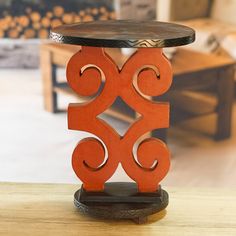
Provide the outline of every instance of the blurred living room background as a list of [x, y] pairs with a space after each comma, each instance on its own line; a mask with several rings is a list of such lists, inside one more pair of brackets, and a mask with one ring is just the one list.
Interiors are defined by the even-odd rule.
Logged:
[[[68, 103], [85, 101], [86, 98], [77, 97], [68, 87], [66, 83], [65, 69], [67, 61], [80, 48], [76, 46], [55, 45], [48, 39], [51, 28], [62, 24], [100, 20], [130, 19], [143, 20], [155, 20], [177, 22], [191, 27], [196, 30], [196, 41], [191, 45], [165, 51], [173, 66], [173, 84], [169, 92], [165, 96], [152, 99], [157, 100], [171, 101], [171, 124], [169, 130], [158, 130], [151, 134], [165, 140], [172, 154], [171, 159], [171, 170], [162, 185], [170, 186], [211, 187], [236, 187], [236, 105], [235, 100], [236, 94], [235, 81], [236, 45], [236, 0], [77, 0], [0, 0], [0, 144], [0, 181], [22, 182], [69, 183], [80, 183], [71, 168], [71, 155], [75, 146], [81, 138], [91, 136], [87, 133], [68, 130], [66, 110]], [[133, 110], [123, 104], [121, 100], [117, 100], [113, 106], [101, 117], [123, 134], [137, 116]], [[106, 50], [121, 66], [133, 51], [125, 49], [119, 50]], [[118, 172], [112, 177], [112, 181], [124, 181], [129, 179], [120, 167]]]

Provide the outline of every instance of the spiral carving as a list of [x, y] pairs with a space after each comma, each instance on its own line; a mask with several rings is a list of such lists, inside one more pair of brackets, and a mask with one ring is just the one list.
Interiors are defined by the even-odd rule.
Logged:
[[137, 154], [138, 160], [141, 165], [141, 167], [147, 170], [147, 171], [151, 171], [155, 169], [157, 166], [160, 161], [161, 163], [161, 158], [168, 156], [167, 154], [166, 156], [167, 150], [163, 144], [160, 140], [152, 138], [153, 139], [149, 138], [150, 139], [146, 139], [140, 143], [139, 147], [138, 145]]
[[170, 165], [170, 154], [164, 142], [156, 138], [147, 138], [140, 143], [137, 150], [137, 158], [138, 164], [134, 159], [134, 157], [129, 159], [131, 161], [128, 165], [131, 170], [131, 172], [126, 168], [127, 173], [138, 183], [138, 187], [140, 192], [151, 192], [155, 191], [158, 187], [159, 182], [165, 177], [169, 169]]
[[[135, 53], [131, 57], [120, 70], [111, 58], [104, 52], [102, 48], [82, 47], [82, 50], [74, 55], [68, 63], [67, 72], [68, 83], [75, 92], [84, 96], [96, 95], [101, 85], [102, 80], [105, 81], [103, 89], [93, 100], [88, 103], [82, 104], [70, 104], [68, 110], [68, 121], [69, 129], [85, 131], [89, 132], [97, 136], [102, 142], [95, 138], [87, 138], [78, 143], [72, 155], [72, 165], [75, 172], [82, 181], [86, 190], [91, 191], [102, 191], [105, 183], [114, 173], [120, 162], [125, 171], [137, 184], [140, 192], [153, 192], [157, 190], [160, 181], [164, 178], [168, 171], [170, 166], [169, 151], [165, 144], [161, 140], [153, 138], [149, 138], [142, 141], [137, 148], [137, 161], [134, 157], [133, 152], [133, 148], [138, 139], [144, 134], [155, 129], [163, 128], [167, 128], [169, 124], [169, 104], [160, 102], [151, 102], [143, 95], [154, 96], [159, 96], [168, 90], [171, 84], [172, 78], [172, 74], [170, 64], [163, 54], [161, 49], [140, 49]], [[141, 118], [137, 119], [122, 137], [109, 125], [104, 121], [97, 117], [101, 113], [110, 107], [119, 95], [128, 105], [141, 114]], [[137, 83], [137, 88], [134, 84], [134, 75], [136, 75]], [[107, 149], [107, 159], [105, 154]]]
[[153, 96], [158, 96], [166, 92], [169, 88], [170, 84], [167, 84], [166, 81], [169, 78], [168, 75], [164, 74], [165, 75], [156, 72], [159, 71], [157, 67], [155, 71], [154, 69], [149, 67], [146, 67], [140, 71], [137, 77], [137, 82], [138, 88], [144, 95]]
[[[103, 184], [105, 180], [104, 179], [100, 179], [94, 184], [94, 176], [91, 175], [91, 172], [96, 175], [96, 172], [99, 172], [106, 163], [105, 158], [105, 150], [101, 142], [94, 138], [86, 138], [79, 142], [74, 151], [72, 157], [72, 165], [75, 172], [77, 176], [81, 178], [81, 179], [84, 183], [84, 187], [89, 190], [89, 189], [94, 190], [99, 190], [103, 189]], [[85, 173], [85, 175], [80, 175], [81, 172]]]
[[[79, 143], [74, 151], [73, 157], [72, 161], [75, 162], [77, 161], [77, 157], [82, 159], [80, 160], [84, 160], [80, 163], [86, 167], [87, 168], [93, 171], [96, 171], [100, 169], [101, 168], [105, 158], [105, 150], [101, 142], [94, 138], [87, 138], [85, 139], [84, 139]], [[72, 166], [76, 166], [77, 165], [76, 163]], [[77, 171], [77, 168], [75, 168], [75, 171]], [[96, 152], [93, 151], [95, 150]]]
[[[67, 78], [71, 88], [78, 94], [82, 96], [91, 96], [95, 94], [98, 90], [101, 83], [101, 78], [100, 71], [95, 67], [91, 67], [91, 66], [82, 71], [82, 65], [81, 68], [74, 63], [68, 63], [67, 72]], [[74, 55], [70, 60], [74, 60], [80, 56], [81, 52], [78, 52], [80, 53]]]

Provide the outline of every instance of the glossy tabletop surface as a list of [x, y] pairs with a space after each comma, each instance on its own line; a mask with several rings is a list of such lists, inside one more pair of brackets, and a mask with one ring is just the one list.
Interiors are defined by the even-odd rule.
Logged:
[[112, 20], [108, 21], [96, 21], [63, 25], [57, 27], [51, 30], [50, 38], [55, 42], [87, 46], [106, 47], [129, 48], [135, 48], [148, 47], [152, 48], [157, 47], [161, 48], [179, 46], [189, 44], [195, 40], [195, 31], [188, 27], [182, 25], [170, 23], [154, 21], [118, 20]]

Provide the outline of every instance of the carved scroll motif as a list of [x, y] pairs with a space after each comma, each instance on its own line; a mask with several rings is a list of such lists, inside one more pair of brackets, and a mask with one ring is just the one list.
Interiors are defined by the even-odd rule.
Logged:
[[[70, 104], [68, 110], [68, 125], [70, 129], [90, 132], [100, 138], [87, 138], [79, 142], [74, 151], [72, 157], [72, 165], [76, 174], [82, 181], [86, 190], [91, 191], [102, 191], [105, 183], [114, 173], [120, 163], [129, 177], [133, 179], [137, 184], [140, 192], [153, 192], [157, 190], [160, 181], [164, 178], [168, 171], [170, 163], [169, 156], [169, 152], [165, 144], [161, 140], [154, 138], [148, 138], [143, 140], [139, 145], [137, 149], [137, 159], [133, 153], [133, 149], [139, 138], [146, 133], [158, 128], [167, 128], [169, 124], [169, 104], [162, 102], [154, 102], [147, 99], [146, 96], [158, 96], [166, 92], [170, 87], [172, 80], [172, 72], [170, 63], [163, 54], [161, 49], [156, 48], [150, 49], [140, 49], [132, 55], [120, 70], [112, 59], [106, 54], [102, 48], [86, 47], [82, 47], [81, 51], [75, 54], [70, 60], [67, 67], [67, 79], [70, 86], [77, 94], [84, 96], [98, 95], [88, 103], [80, 104]], [[119, 96], [133, 109], [141, 115], [132, 125], [127, 131], [124, 136], [120, 136], [111, 126], [97, 116], [110, 107], [118, 96]], [[105, 80], [102, 90], [98, 93], [101, 87], [102, 80]], [[137, 81], [137, 86], [134, 86], [134, 76]]]

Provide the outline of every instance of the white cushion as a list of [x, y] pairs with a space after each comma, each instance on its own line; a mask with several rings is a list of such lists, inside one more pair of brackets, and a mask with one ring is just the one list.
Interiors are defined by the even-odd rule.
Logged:
[[[211, 18], [222, 21], [227, 23], [231, 23], [236, 24], [236, 0], [214, 0], [214, 2], [211, 11]], [[235, 29], [236, 31], [236, 27], [235, 25]]]
[[223, 39], [221, 43], [221, 47], [233, 58], [236, 59], [236, 32], [234, 33], [232, 33], [228, 35]]
[[217, 28], [213, 22], [208, 18], [200, 18], [202, 19], [197, 19], [180, 22], [180, 23], [190, 27], [194, 29], [196, 32], [196, 38], [195, 42], [186, 46], [187, 47], [191, 48], [191, 49], [203, 52], [208, 53], [212, 52], [218, 45], [218, 43], [215, 37], [214, 32], [218, 31], [217, 30]]
[[[192, 48], [199, 51], [206, 52], [211, 52], [213, 51], [220, 46], [222, 46], [231, 56], [230, 50], [234, 51], [236, 48], [235, 36], [236, 30], [236, 26], [233, 24], [226, 23], [221, 21], [207, 18], [200, 18], [202, 19], [197, 19], [181, 22], [182, 24], [186, 25], [195, 29], [196, 33], [196, 41], [188, 46]], [[234, 47], [235, 48], [230, 48], [230, 47]], [[231, 35], [230, 37], [228, 36]]]

